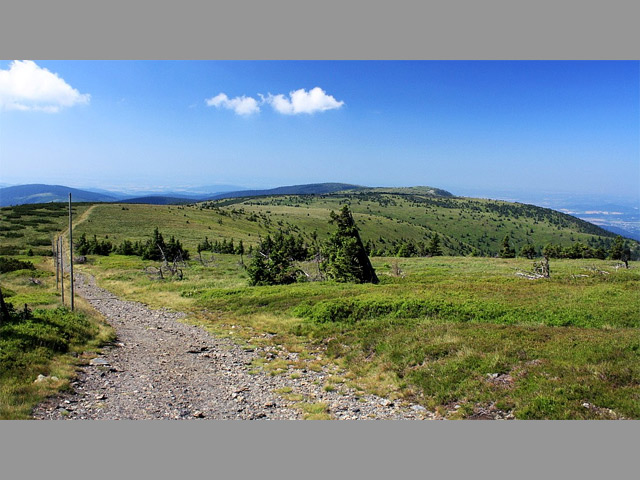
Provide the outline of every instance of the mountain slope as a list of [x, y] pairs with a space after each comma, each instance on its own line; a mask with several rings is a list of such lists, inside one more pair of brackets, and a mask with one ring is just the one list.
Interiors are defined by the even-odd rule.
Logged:
[[277, 195], [303, 195], [326, 194], [340, 191], [367, 188], [355, 185], [342, 183], [318, 183], [316, 184], [309, 184], [286, 186], [279, 187], [271, 189], [257, 190], [245, 190], [233, 192], [227, 192], [210, 197], [208, 200], [214, 200], [230, 198]]
[[327, 230], [323, 221], [331, 210], [338, 211], [345, 202], [350, 205], [364, 241], [369, 241], [375, 250], [390, 251], [403, 239], [416, 243], [426, 243], [435, 232], [442, 236], [444, 253], [466, 255], [474, 253], [481, 255], [496, 255], [505, 236], [509, 235], [512, 246], [518, 251], [526, 244], [533, 244], [539, 252], [547, 243], [569, 246], [578, 241], [594, 248], [607, 248], [615, 235], [607, 230], [567, 214], [536, 206], [511, 202], [448, 196], [436, 196], [426, 189], [420, 193], [406, 193], [407, 189], [368, 189], [322, 195], [289, 195], [231, 199], [202, 204], [206, 207], [245, 212], [246, 215], [261, 216], [266, 225], [274, 229], [312, 231], [316, 229], [321, 236]]
[[130, 198], [121, 200], [117, 203], [138, 204], [163, 205], [174, 205], [194, 203], [196, 200], [186, 197], [185, 197], [154, 195], [140, 197]]
[[[123, 239], [144, 241], [157, 226], [165, 236], [175, 236], [193, 253], [206, 236], [211, 241], [242, 240], [247, 248], [266, 236], [278, 232], [301, 235], [310, 246], [315, 234], [320, 242], [335, 229], [329, 222], [331, 211], [339, 211], [344, 204], [349, 204], [363, 240], [374, 256], [391, 256], [403, 254], [402, 247], [413, 243], [413, 254], [423, 252], [435, 233], [439, 235], [443, 253], [447, 255], [470, 255], [495, 256], [500, 251], [503, 240], [508, 234], [511, 246], [518, 252], [525, 244], [533, 244], [538, 254], [549, 243], [568, 247], [578, 242], [595, 249], [609, 250], [615, 234], [593, 224], [564, 213], [532, 205], [501, 201], [453, 196], [449, 193], [428, 187], [402, 189], [385, 188], [344, 190], [332, 193], [299, 195], [291, 194], [230, 198], [193, 204], [189, 199], [157, 197], [131, 199], [126, 208], [120, 203], [103, 203], [93, 207], [90, 221], [79, 226], [79, 232], [106, 238], [118, 245]], [[34, 237], [31, 245], [40, 246], [50, 242], [42, 220], [38, 221], [20, 207], [3, 210], [4, 217], [0, 222], [0, 236], [3, 242], [19, 244], [25, 239]], [[635, 257], [640, 250], [638, 242], [628, 240]], [[323, 188], [342, 188], [345, 184], [334, 184]], [[305, 190], [319, 190], [318, 185], [313, 185]], [[176, 206], [168, 205], [175, 202], [183, 203]]]
[[71, 192], [73, 202], [106, 202], [115, 201], [116, 198], [110, 195], [82, 190], [59, 185], [33, 184], [15, 186], [0, 188], [0, 206], [8, 206], [26, 204], [57, 202], [63, 202], [68, 201], [68, 196]]

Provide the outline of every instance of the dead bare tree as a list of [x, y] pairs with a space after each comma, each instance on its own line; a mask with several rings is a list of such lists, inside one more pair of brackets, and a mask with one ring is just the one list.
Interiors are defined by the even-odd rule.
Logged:
[[404, 272], [399, 268], [397, 260], [393, 260], [391, 267], [391, 276], [404, 278]]
[[543, 259], [538, 263], [534, 262], [534, 272], [539, 274], [544, 278], [549, 278], [550, 274], [549, 261], [547, 256], [543, 256]]
[[540, 262], [533, 262], [533, 272], [516, 271], [516, 275], [517, 275], [527, 279], [534, 280], [545, 278], [550, 278], [550, 271], [548, 257], [544, 256]]
[[165, 253], [161, 246], [158, 243], [157, 245], [162, 257], [162, 262], [159, 267], [148, 266], [143, 270], [150, 276], [157, 277], [162, 280], [164, 280], [166, 275], [170, 277], [175, 277], [182, 281], [184, 276], [182, 268], [186, 268], [186, 263], [180, 253], [174, 258], [172, 262], [169, 262]]

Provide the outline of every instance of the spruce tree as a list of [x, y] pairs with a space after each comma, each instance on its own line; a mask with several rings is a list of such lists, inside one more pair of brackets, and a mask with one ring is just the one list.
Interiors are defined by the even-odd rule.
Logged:
[[534, 245], [530, 244], [525, 244], [522, 248], [520, 252], [520, 256], [525, 257], [529, 259], [533, 259], [536, 255], [536, 249]]
[[368, 257], [351, 213], [347, 205], [344, 205], [340, 213], [336, 214], [332, 210], [330, 223], [335, 224], [338, 228], [329, 238], [325, 246], [325, 252], [326, 259], [323, 266], [328, 276], [340, 282], [378, 283], [379, 281]]
[[624, 243], [622, 235], [618, 235], [614, 240], [612, 246], [610, 250], [610, 258], [614, 260], [621, 260], [623, 256], [624, 252]]
[[504, 237], [502, 244], [502, 248], [500, 252], [500, 257], [505, 258], [514, 258], [515, 256], [515, 249], [511, 247], [510, 242], [510, 238], [508, 234]]
[[431, 239], [428, 249], [429, 255], [434, 256], [439, 256], [443, 255], [443, 253], [440, 244], [440, 238], [437, 232], [434, 232]]
[[292, 264], [292, 259], [287, 255], [282, 241], [274, 242], [269, 236], [263, 241], [261, 241], [252, 258], [252, 260], [246, 269], [250, 279], [250, 285], [276, 285], [293, 283], [297, 281], [298, 271]]

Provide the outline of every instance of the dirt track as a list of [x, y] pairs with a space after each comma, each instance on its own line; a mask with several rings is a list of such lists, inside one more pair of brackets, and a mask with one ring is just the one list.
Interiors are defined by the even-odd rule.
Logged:
[[203, 329], [178, 321], [184, 314], [162, 310], [152, 310], [140, 303], [120, 300], [107, 291], [95, 286], [93, 280], [76, 275], [76, 292], [88, 300], [117, 331], [116, 344], [103, 348], [103, 355], [82, 368], [72, 385], [74, 392], [49, 399], [34, 410], [34, 417], [40, 419], [302, 419], [299, 400], [309, 403], [324, 403], [332, 419], [416, 419], [433, 418], [432, 414], [419, 405], [401, 405], [373, 395], [357, 396], [353, 390], [341, 384], [335, 385], [335, 391], [326, 391], [324, 387], [329, 373], [295, 369], [298, 378], [291, 378], [292, 371], [279, 375], [271, 375], [252, 366], [252, 361], [262, 355], [278, 358], [293, 358], [297, 355], [279, 351], [275, 353], [245, 349], [229, 340], [212, 336]]

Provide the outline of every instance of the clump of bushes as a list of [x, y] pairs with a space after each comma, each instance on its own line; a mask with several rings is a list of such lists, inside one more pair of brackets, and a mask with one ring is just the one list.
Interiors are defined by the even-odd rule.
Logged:
[[113, 249], [112, 243], [106, 240], [98, 241], [96, 236], [94, 234], [93, 239], [87, 240], [86, 236], [87, 235], [83, 233], [75, 245], [76, 252], [80, 255], [85, 255], [90, 254], [108, 256]]
[[0, 257], [0, 273], [6, 273], [14, 271], [26, 269], [29, 270], [35, 270], [35, 266], [30, 262], [21, 261], [16, 259], [5, 257]]
[[296, 282], [300, 271], [293, 264], [294, 259], [289, 252], [287, 243], [283, 234], [278, 234], [273, 239], [269, 236], [262, 240], [256, 250], [250, 263], [246, 268], [249, 278], [249, 283], [254, 286], [290, 284]]
[[151, 237], [146, 242], [125, 240], [118, 246], [114, 247], [112, 243], [106, 240], [100, 241], [94, 236], [92, 240], [87, 240], [86, 235], [83, 233], [76, 245], [76, 252], [80, 255], [94, 254], [99, 255], [108, 255], [112, 252], [123, 255], [139, 256], [146, 260], [154, 260], [161, 261], [166, 260], [170, 262], [175, 260], [180, 261], [189, 259], [189, 251], [183, 247], [180, 241], [171, 236], [169, 241], [165, 241], [157, 226]]

